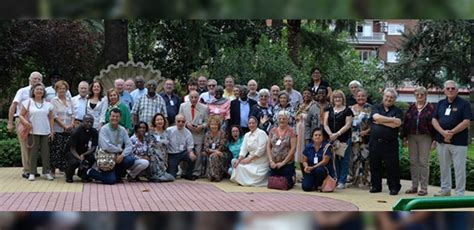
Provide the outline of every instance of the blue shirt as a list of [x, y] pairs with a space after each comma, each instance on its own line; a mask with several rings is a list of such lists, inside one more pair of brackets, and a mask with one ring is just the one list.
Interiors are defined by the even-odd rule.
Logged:
[[[456, 127], [460, 123], [464, 120], [471, 120], [472, 115], [469, 103], [458, 96], [457, 96], [452, 103], [449, 103], [447, 99], [440, 100], [433, 116], [434, 119], [437, 119], [442, 129], [446, 130], [450, 130]], [[467, 146], [469, 141], [468, 128], [467, 128], [453, 136], [450, 144], [463, 146]], [[438, 143], [444, 143], [444, 138], [440, 133], [436, 132], [435, 138]], [[450, 111], [449, 115], [446, 114], [448, 107]]]
[[122, 104], [126, 105], [126, 106], [129, 110], [129, 112], [132, 111], [134, 102], [132, 97], [127, 91], [123, 91], [120, 95], [120, 100]]
[[235, 142], [228, 141], [228, 148], [232, 155], [233, 159], [237, 159], [239, 157], [240, 151], [242, 145], [243, 139], [243, 137], [239, 137], [237, 141]]
[[250, 110], [249, 99], [245, 100], [247, 101], [242, 101], [239, 97], [240, 107], [240, 126], [243, 127], [247, 128], [248, 126], [248, 121], [250, 113]]
[[309, 166], [313, 166], [317, 164], [314, 160], [316, 156], [318, 160], [319, 163], [323, 160], [323, 156], [325, 155], [329, 157], [331, 159], [325, 167], [329, 170], [329, 174], [334, 177], [334, 172], [332, 160], [333, 157], [332, 148], [328, 148], [326, 152], [324, 152], [324, 148], [328, 142], [324, 141], [321, 145], [319, 149], [316, 151], [313, 143], [311, 143], [307, 144], [302, 154], [308, 158], [308, 164]]
[[170, 96], [169, 97], [166, 93], [162, 92], [160, 95], [165, 101], [167, 113], [168, 117], [167, 116], [168, 122], [168, 123], [170, 126], [174, 124], [175, 122], [175, 116], [178, 114], [180, 105], [181, 103], [180, 98], [175, 94], [174, 93]]

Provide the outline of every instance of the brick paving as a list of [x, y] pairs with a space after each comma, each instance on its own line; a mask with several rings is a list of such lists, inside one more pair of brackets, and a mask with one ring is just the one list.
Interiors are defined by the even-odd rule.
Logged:
[[289, 192], [284, 193], [280, 192], [225, 192], [212, 184], [197, 182], [176, 181], [171, 183], [128, 183], [112, 185], [106, 185], [95, 183], [83, 184], [83, 192], [6, 192], [0, 193], [0, 211], [7, 211], [343, 211], [351, 211], [358, 210], [357, 206], [349, 202], [313, 195], [296, 194]]

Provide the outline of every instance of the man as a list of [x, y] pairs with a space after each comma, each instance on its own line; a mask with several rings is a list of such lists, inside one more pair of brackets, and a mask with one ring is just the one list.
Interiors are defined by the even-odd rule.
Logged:
[[252, 79], [248, 81], [247, 86], [249, 90], [248, 98], [249, 98], [255, 101], [259, 101], [259, 94], [257, 90], [258, 89], [258, 85], [256, 81], [253, 79]]
[[75, 174], [75, 170], [79, 167], [78, 175], [82, 178], [82, 182], [89, 182], [85, 174], [87, 170], [92, 166], [95, 160], [94, 158], [94, 154], [98, 145], [98, 131], [92, 127], [94, 120], [93, 116], [89, 114], [86, 114], [83, 119], [83, 123], [73, 130], [71, 134], [70, 145], [70, 152], [66, 156], [68, 163], [68, 167], [65, 172], [66, 174], [66, 183], [73, 183], [73, 175]]
[[134, 106], [132, 110], [133, 124], [137, 124], [140, 120], [150, 124], [153, 117], [156, 113], [162, 113], [166, 117], [168, 116], [166, 106], [164, 99], [160, 95], [156, 94], [156, 89], [158, 85], [155, 80], [149, 80], [146, 85], [147, 89], [147, 93], [144, 97], [143, 95]]
[[278, 100], [278, 96], [280, 92], [280, 87], [278, 85], [275, 85], [271, 86], [270, 90], [271, 96], [271, 100], [269, 102], [270, 105], [275, 106], [279, 103]]
[[293, 79], [291, 75], [286, 75], [284, 78], [284, 82], [285, 90], [288, 94], [289, 95], [290, 103], [293, 108], [296, 108], [297, 105], [303, 102], [303, 99], [301, 93], [296, 90], [293, 89], [293, 85], [294, 85]]
[[[57, 72], [53, 72], [50, 76], [51, 86], [46, 87], [45, 91], [46, 95], [46, 101], [50, 102], [55, 96], [56, 98], [55, 84], [60, 80], [62, 76], [58, 73]], [[72, 98], [70, 91], [68, 90], [66, 93], [66, 97], [68, 98]]]
[[224, 87], [225, 85], [224, 93], [223, 97], [224, 97], [230, 100], [231, 101], [237, 98], [234, 95], [234, 77], [231, 76], [233, 75], [227, 75], [224, 80]]
[[99, 139], [98, 144], [99, 148], [107, 152], [115, 154], [116, 158], [116, 163], [114, 169], [106, 172], [95, 168], [88, 169], [86, 175], [92, 177], [93, 179], [101, 181], [105, 184], [113, 184], [122, 182], [122, 178], [125, 174], [127, 169], [134, 165], [135, 159], [130, 155], [132, 151], [132, 145], [126, 129], [118, 124], [121, 117], [121, 111], [117, 108], [113, 108], [110, 113], [110, 122], [101, 127], [99, 134]]
[[[18, 129], [18, 123], [20, 122], [19, 115], [21, 111], [21, 106], [24, 101], [30, 99], [30, 95], [31, 87], [36, 84], [42, 82], [42, 74], [36, 71], [30, 74], [29, 79], [29, 85], [18, 90], [9, 108], [8, 117], [7, 129], [9, 133], [13, 133], [13, 122], [15, 118], [15, 124]], [[28, 160], [29, 156], [28, 153], [27, 140], [21, 140], [18, 130], [17, 132], [17, 137], [19, 141], [20, 145], [21, 156], [23, 169], [22, 177], [26, 179], [29, 175], [28, 176], [29, 165]], [[39, 174], [34, 176], [39, 176]]]
[[[357, 98], [356, 100], [357, 94], [357, 92], [362, 88], [362, 84], [358, 81], [356, 80], [354, 80], [350, 82], [348, 86], [350, 90], [350, 94], [346, 96], [347, 100], [347, 101], [346, 105], [349, 106], [355, 105], [357, 102]], [[367, 103], [371, 104], [372, 105], [373, 103], [371, 98], [367, 95]]]
[[135, 84], [133, 79], [131, 78], [130, 78], [126, 80], [124, 85], [125, 91], [129, 93], [130, 94], [134, 89], [135, 91]]
[[200, 95], [203, 93], [207, 92], [208, 91], [207, 86], [208, 81], [206, 77], [201, 75], [197, 80], [198, 85], [198, 89], [197, 90]]
[[202, 151], [204, 140], [204, 136], [205, 130], [207, 126], [208, 113], [208, 109], [206, 105], [199, 103], [199, 93], [196, 91], [191, 91], [189, 94], [190, 101], [185, 103], [181, 104], [179, 110], [179, 114], [183, 114], [187, 122], [186, 122], [185, 126], [191, 133], [193, 138], [194, 146], [194, 151], [197, 157], [194, 169], [193, 175], [199, 177], [204, 177], [206, 172], [206, 164], [207, 156], [202, 155]]
[[440, 167], [441, 190], [434, 196], [450, 196], [452, 187], [451, 166], [451, 162], [453, 162], [455, 175], [456, 184], [455, 191], [457, 196], [464, 196], [466, 181], [466, 158], [467, 148], [469, 141], [469, 136], [468, 129], [472, 115], [469, 103], [458, 96], [458, 87], [456, 82], [449, 80], [444, 83], [444, 91], [446, 98], [439, 101], [438, 105], [432, 120], [433, 126], [437, 132], [435, 138], [438, 143], [437, 149]]
[[131, 94], [134, 104], [138, 103], [138, 101], [142, 96], [147, 94], [147, 90], [145, 87], [145, 81], [143, 77], [144, 76], [137, 76], [135, 79], [135, 84], [137, 88], [134, 90], [133, 90]]
[[201, 94], [200, 97], [200, 102], [204, 104], [208, 104], [212, 102], [214, 99], [215, 93], [215, 89], [217, 85], [217, 81], [213, 79], [209, 79], [207, 83], [207, 87], [208, 91]]
[[74, 110], [76, 115], [75, 120], [75, 126], [78, 126], [83, 120], [84, 115], [86, 114], [87, 103], [88, 97], [87, 99], [89, 84], [85, 81], [81, 81], [78, 86], [78, 90], [79, 94], [73, 97], [72, 100], [74, 106]]
[[167, 79], [164, 84], [164, 91], [160, 95], [165, 101], [167, 113], [167, 118], [169, 126], [171, 126], [175, 124], [175, 117], [178, 113], [180, 104], [181, 104], [181, 99], [173, 92], [174, 90], [174, 81], [171, 79]]
[[120, 79], [116, 79], [114, 83], [114, 86], [117, 90], [119, 94], [121, 103], [122, 103], [127, 106], [127, 109], [128, 107], [130, 112], [133, 108], [133, 99], [130, 94], [126, 91], [125, 90], [125, 84], [124, 80], [119, 78]]
[[187, 162], [188, 166], [186, 174], [183, 178], [189, 180], [194, 180], [198, 177], [193, 175], [194, 163], [197, 158], [193, 150], [194, 145], [193, 140], [192, 134], [189, 130], [185, 128], [186, 120], [183, 114], [178, 114], [175, 119], [176, 119], [176, 125], [168, 128], [166, 131], [169, 138], [168, 151], [168, 165], [167, 172], [176, 177], [178, 169], [178, 164], [181, 162]]
[[371, 182], [372, 188], [370, 189], [370, 193], [377, 193], [382, 191], [382, 162], [384, 162], [387, 170], [387, 179], [390, 195], [397, 195], [401, 187], [400, 180], [399, 150], [398, 137], [399, 127], [401, 126], [403, 117], [403, 112], [398, 108], [394, 104], [397, 97], [397, 92], [392, 88], [388, 88], [384, 90], [383, 103], [373, 107], [370, 120], [372, 121], [371, 130], [369, 150], [370, 162]]
[[245, 86], [241, 86], [240, 91], [240, 97], [232, 101], [231, 100], [230, 110], [230, 114], [231, 114], [230, 118], [229, 127], [233, 125], [238, 125], [241, 127], [242, 133], [246, 133], [249, 131], [248, 126], [248, 120], [250, 116], [252, 111], [251, 110], [257, 102], [247, 97], [249, 91], [247, 87]]

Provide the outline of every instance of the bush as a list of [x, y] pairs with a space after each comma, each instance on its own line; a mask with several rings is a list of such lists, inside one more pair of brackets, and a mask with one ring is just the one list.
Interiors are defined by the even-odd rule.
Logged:
[[21, 153], [19, 143], [15, 135], [7, 132], [7, 120], [3, 119], [0, 119], [0, 167], [16, 167], [21, 166]]

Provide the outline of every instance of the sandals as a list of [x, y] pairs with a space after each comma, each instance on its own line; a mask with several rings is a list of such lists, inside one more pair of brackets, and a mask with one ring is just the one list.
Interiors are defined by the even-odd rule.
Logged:
[[429, 193], [425, 190], [422, 190], [418, 191], [418, 196], [425, 196]]
[[404, 192], [407, 194], [416, 194], [418, 192], [417, 188], [411, 188], [407, 190]]

